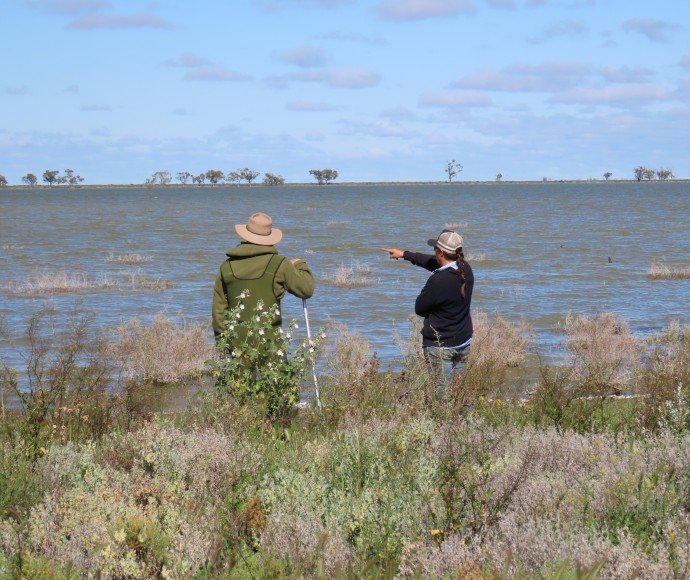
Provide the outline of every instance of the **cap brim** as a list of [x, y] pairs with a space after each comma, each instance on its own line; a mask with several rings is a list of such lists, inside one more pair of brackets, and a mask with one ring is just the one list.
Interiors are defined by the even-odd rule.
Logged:
[[246, 241], [257, 245], [268, 246], [274, 245], [281, 241], [283, 234], [281, 230], [276, 228], [272, 228], [271, 233], [266, 236], [258, 235], [253, 233], [248, 230], [246, 225], [242, 224], [238, 224], [234, 226], [237, 234]]
[[432, 247], [435, 247], [437, 242], [437, 239], [429, 239], [427, 242], [428, 245]]

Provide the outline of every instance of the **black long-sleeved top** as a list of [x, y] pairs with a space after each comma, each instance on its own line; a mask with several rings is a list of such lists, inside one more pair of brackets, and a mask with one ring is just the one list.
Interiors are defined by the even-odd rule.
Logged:
[[415, 301], [415, 313], [425, 319], [422, 330], [423, 345], [430, 346], [452, 347], [462, 345], [472, 337], [473, 329], [470, 309], [474, 280], [473, 272], [469, 263], [464, 262], [465, 284], [465, 297], [463, 298], [460, 291], [462, 282], [458, 271], [452, 267], [437, 271], [440, 266], [434, 255], [404, 251], [403, 258], [413, 264], [433, 272]]

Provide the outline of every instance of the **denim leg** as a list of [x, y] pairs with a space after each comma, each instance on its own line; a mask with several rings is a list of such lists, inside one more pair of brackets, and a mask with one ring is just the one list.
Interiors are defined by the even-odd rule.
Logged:
[[441, 400], [445, 396], [448, 384], [455, 373], [464, 370], [465, 362], [470, 347], [468, 346], [460, 350], [430, 346], [423, 346], [423, 350], [425, 358], [430, 369], [435, 383], [434, 395], [437, 400]]

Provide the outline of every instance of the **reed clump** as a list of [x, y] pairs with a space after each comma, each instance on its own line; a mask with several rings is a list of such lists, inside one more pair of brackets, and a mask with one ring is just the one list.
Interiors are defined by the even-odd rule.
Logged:
[[357, 288], [373, 286], [376, 282], [373, 272], [369, 266], [360, 262], [356, 262], [348, 266], [342, 264], [337, 268], [333, 277], [330, 281], [334, 286], [342, 288]]
[[152, 256], [137, 253], [121, 254], [116, 254], [111, 252], [105, 260], [108, 263], [112, 263], [126, 265], [140, 265], [148, 263], [152, 260]]
[[644, 343], [631, 332], [627, 324], [613, 313], [603, 313], [590, 317], [579, 315], [567, 317], [564, 324], [565, 338], [565, 348], [568, 355], [568, 378], [579, 396], [605, 396], [612, 393], [619, 393], [631, 385], [641, 366]]
[[[676, 322], [646, 345], [645, 357], [639, 357], [639, 341], [616, 316], [570, 317], [563, 326], [567, 357], [544, 371], [533, 396], [517, 403], [504, 396], [511, 369], [521, 368], [529, 351], [529, 328], [477, 311], [475, 338], [465, 377], [472, 404], [461, 411], [450, 401], [425, 401], [429, 384], [415, 331], [404, 348], [401, 371], [384, 371], [364, 338], [342, 326], [329, 328], [321, 374], [323, 412], [310, 404], [278, 421], [268, 420], [251, 398], [224, 397], [217, 389], [201, 389], [189, 408], [127, 423], [111, 411], [99, 430], [85, 428], [96, 415], [93, 406], [78, 432], [68, 393], [86, 397], [85, 385], [111, 385], [112, 372], [94, 372], [104, 359], [116, 369], [123, 360], [101, 354], [89, 360], [95, 340], [86, 318], [75, 316], [70, 335], [52, 336], [43, 312], [30, 329], [35, 364], [29, 365], [34, 396], [0, 425], [0, 570], [9, 577], [250, 577], [595, 578], [684, 578], [690, 574], [690, 474], [690, 345], [686, 328]], [[152, 341], [164, 343], [190, 327], [169, 322], [151, 325], [150, 335], [136, 322], [130, 349], [147, 349]], [[614, 384], [647, 396], [621, 401], [609, 395]], [[601, 413], [593, 419], [587, 391], [594, 394]], [[0, 374], [7, 387], [23, 378], [16, 373]], [[31, 423], [40, 424], [40, 440], [33, 441]], [[111, 409], [104, 395], [98, 405]], [[73, 427], [62, 429], [69, 416]]]
[[150, 325], [146, 325], [139, 319], [131, 319], [120, 324], [116, 330], [116, 338], [108, 347], [110, 355], [120, 365], [127, 377], [145, 382], [162, 383], [178, 383], [199, 376], [203, 371], [207, 360], [215, 357], [215, 350], [208, 340], [208, 326], [189, 324], [183, 319], [175, 320], [160, 312]]
[[26, 281], [12, 283], [6, 286], [7, 291], [17, 295], [28, 296], [47, 294], [69, 293], [116, 288], [116, 283], [104, 276], [93, 279], [82, 273], [61, 271], [59, 272], [46, 272], [33, 274]]
[[662, 263], [652, 263], [649, 268], [648, 275], [652, 280], [662, 280], [685, 279], [690, 279], [690, 267], [671, 267]]

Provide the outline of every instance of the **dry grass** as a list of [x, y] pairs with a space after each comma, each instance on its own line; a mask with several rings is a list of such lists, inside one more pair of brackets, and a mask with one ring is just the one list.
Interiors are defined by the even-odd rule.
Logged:
[[144, 264], [152, 260], [152, 256], [148, 255], [144, 255], [136, 253], [124, 254], [115, 254], [111, 252], [109, 256], [105, 261], [108, 263], [113, 263], [127, 265], [139, 265]]
[[179, 382], [197, 375], [202, 372], [205, 366], [205, 361], [215, 356], [215, 347], [208, 342], [208, 327], [200, 325], [187, 325], [183, 320], [175, 322], [163, 314], [159, 314], [150, 326], [146, 326], [138, 319], [127, 320], [117, 328], [117, 338], [110, 346], [111, 355], [117, 360], [128, 376], [144, 381], [159, 383]]
[[151, 279], [144, 277], [139, 270], [128, 273], [128, 283], [136, 289], [144, 289], [158, 291], [172, 288], [175, 286], [173, 282], [159, 278]]
[[360, 262], [356, 262], [348, 267], [341, 264], [336, 271], [334, 276], [331, 281], [334, 286], [344, 288], [348, 288], [365, 287], [373, 285], [375, 281], [373, 274], [369, 266]]
[[651, 263], [648, 273], [649, 278], [656, 280], [686, 279], [690, 279], [690, 267], [681, 267], [673, 268], [661, 263]]
[[635, 374], [641, 367], [644, 345], [641, 340], [632, 333], [627, 324], [611, 312], [588, 317], [580, 315], [567, 317], [564, 326], [566, 335], [565, 348], [569, 355], [569, 364], [570, 378], [574, 386], [582, 391], [581, 395], [604, 395], [613, 391], [619, 391], [630, 384]]
[[454, 388], [454, 397], [457, 402], [475, 402], [478, 397], [495, 396], [504, 397], [510, 369], [519, 366], [524, 359], [531, 341], [529, 328], [524, 324], [514, 324], [498, 315], [491, 317], [484, 311], [475, 310], [472, 315], [474, 329], [472, 343], [466, 365], [466, 369], [461, 381]]
[[96, 279], [91, 279], [84, 274], [80, 273], [62, 271], [54, 273], [49, 272], [34, 274], [23, 282], [9, 284], [4, 288], [13, 294], [29, 296], [44, 294], [66, 293], [116, 288], [116, 284], [106, 277], [100, 277]]

